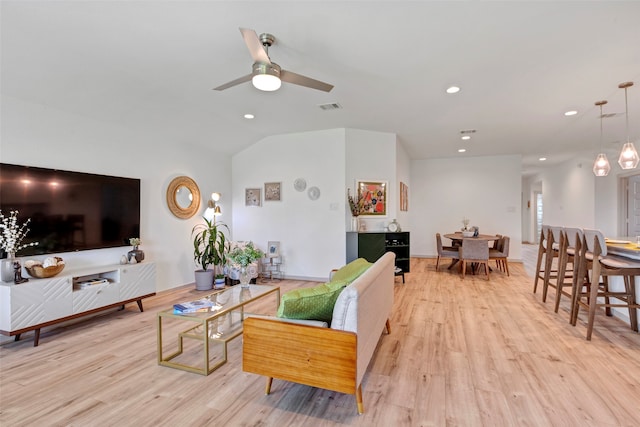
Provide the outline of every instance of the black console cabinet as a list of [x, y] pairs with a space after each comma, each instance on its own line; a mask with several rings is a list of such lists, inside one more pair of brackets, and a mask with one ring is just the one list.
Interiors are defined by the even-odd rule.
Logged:
[[404, 280], [404, 273], [410, 272], [410, 232], [366, 232], [362, 233], [354, 232], [347, 232], [346, 246], [347, 263], [361, 257], [370, 262], [374, 262], [387, 252], [394, 252], [396, 255], [395, 266], [396, 264], [396, 275], [402, 275]]

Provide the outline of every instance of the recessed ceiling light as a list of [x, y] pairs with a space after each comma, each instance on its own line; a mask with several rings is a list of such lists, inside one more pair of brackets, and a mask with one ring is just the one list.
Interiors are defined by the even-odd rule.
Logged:
[[540, 156], [539, 161], [545, 161], [548, 159], [545, 157], [541, 157]]
[[466, 149], [462, 148], [460, 149], [458, 149], [459, 154], [460, 153], [462, 153], [466, 152]]
[[456, 86], [452, 86], [446, 89], [446, 91], [447, 93], [452, 94], [456, 93], [460, 91], [460, 88]]
[[253, 119], [254, 117], [254, 115], [252, 114], [246, 114], [245, 113], [244, 118], [249, 119]]
[[577, 114], [578, 112], [575, 110], [571, 110], [566, 112], [563, 114], [566, 116], [572, 116]]
[[463, 140], [467, 140], [471, 139], [471, 136], [465, 135], [460, 138]]

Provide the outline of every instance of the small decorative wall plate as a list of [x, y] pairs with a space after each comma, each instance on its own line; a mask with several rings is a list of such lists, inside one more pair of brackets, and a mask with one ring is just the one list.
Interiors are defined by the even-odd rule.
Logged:
[[307, 185], [306, 180], [303, 178], [297, 178], [294, 182], [294, 187], [297, 191], [301, 192], [305, 190]]
[[317, 200], [320, 196], [320, 192], [319, 188], [314, 186], [315, 187], [310, 187], [308, 191], [308, 197], [312, 200]]

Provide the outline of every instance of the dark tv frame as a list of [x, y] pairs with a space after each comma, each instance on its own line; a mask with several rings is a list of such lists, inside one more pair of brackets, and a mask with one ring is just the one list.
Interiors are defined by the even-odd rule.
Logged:
[[[140, 237], [140, 210], [141, 204], [140, 179], [90, 173], [4, 163], [0, 163], [0, 207], [4, 216], [9, 216], [11, 210], [19, 210], [18, 220], [20, 224], [30, 218], [30, 231], [22, 243], [38, 241], [39, 245], [19, 250], [18, 256], [38, 255], [112, 248], [130, 245], [128, 239], [132, 237]], [[7, 190], [9, 185], [20, 186], [21, 190]], [[63, 198], [62, 202], [53, 203], [57, 198]], [[24, 179], [31, 179], [31, 183], [25, 184]]]

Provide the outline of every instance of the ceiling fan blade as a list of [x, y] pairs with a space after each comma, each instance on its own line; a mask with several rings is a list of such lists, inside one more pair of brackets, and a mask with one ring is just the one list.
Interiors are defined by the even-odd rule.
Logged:
[[254, 61], [255, 62], [262, 62], [271, 63], [271, 62], [263, 46], [258, 37], [257, 33], [251, 29], [239, 28], [240, 31]]
[[221, 91], [237, 85], [248, 81], [252, 79], [254, 73], [250, 73], [252, 74], [249, 74], [229, 82], [215, 88], [212, 90], [216, 90]]
[[311, 78], [294, 73], [289, 71], [281, 70], [280, 77], [282, 81], [315, 89], [322, 91], [329, 92], [333, 89], [334, 86]]

